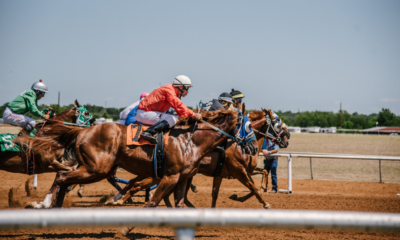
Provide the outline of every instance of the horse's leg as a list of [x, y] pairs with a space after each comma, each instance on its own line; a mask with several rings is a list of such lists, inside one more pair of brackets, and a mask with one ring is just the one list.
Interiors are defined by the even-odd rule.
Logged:
[[235, 172], [235, 177], [244, 185], [251, 191], [251, 193], [243, 197], [234, 199], [233, 196], [230, 197], [231, 199], [240, 201], [241, 202], [245, 201], [246, 200], [252, 196], [255, 195], [256, 197], [263, 206], [266, 209], [270, 207], [269, 203], [261, 196], [255, 185], [253, 181], [245, 169], [244, 168], [239, 172]]
[[172, 190], [167, 193], [164, 197], [163, 199], [165, 204], [167, 207], [167, 208], [171, 208], [173, 207], [170, 201], [170, 197], [174, 190], [173, 188]]
[[222, 179], [224, 178], [218, 177], [214, 177], [213, 181], [212, 196], [212, 206], [210, 207], [215, 208], [216, 206], [216, 204], [219, 193], [220, 186], [222, 182]]
[[149, 188], [155, 184], [158, 183], [158, 180], [151, 177], [147, 177], [137, 176], [137, 177], [129, 181], [129, 183], [119, 192], [109, 199], [107, 201], [104, 205], [123, 205], [125, 201], [126, 201], [131, 198], [131, 196], [138, 192], [138, 191]]
[[155, 193], [150, 201], [149, 200], [148, 207], [157, 207], [160, 202], [168, 192], [172, 190], [178, 182], [180, 177], [180, 175], [178, 172], [177, 174], [168, 176], [164, 176], [158, 186]]
[[52, 207], [55, 208], [61, 208], [63, 204], [67, 190], [67, 188], [71, 185], [65, 185], [61, 186], [59, 191], [58, 194], [56, 204]]
[[[195, 208], [195, 207], [188, 199], [187, 194], [188, 196], [189, 189], [191, 189], [192, 188], [193, 191], [192, 185], [193, 187], [192, 183], [193, 177], [192, 177], [187, 180], [185, 195], [184, 202], [187, 207], [191, 208]], [[197, 190], [196, 191], [197, 193]]]
[[80, 188], [78, 191], [78, 195], [81, 199], [83, 196], [83, 190], [85, 186], [85, 184], [79, 184]]
[[175, 207], [178, 208], [182, 208], [184, 207], [184, 203], [185, 193], [187, 190], [186, 185], [187, 187], [187, 180], [185, 181], [179, 181], [175, 186], [174, 193], [175, 203]]
[[43, 208], [50, 208], [52, 203], [56, 197], [57, 193], [57, 191], [59, 188], [59, 187], [55, 182], [58, 176], [57, 175], [44, 200], [38, 204], [35, 200], [35, 202], [28, 202], [25, 208], [34, 208], [38, 209]]

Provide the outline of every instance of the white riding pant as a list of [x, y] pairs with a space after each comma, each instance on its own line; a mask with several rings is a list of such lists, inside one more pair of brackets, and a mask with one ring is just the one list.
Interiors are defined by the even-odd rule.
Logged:
[[4, 122], [12, 125], [17, 126], [24, 127], [28, 122], [31, 126], [35, 127], [36, 123], [34, 119], [28, 117], [22, 114], [15, 113], [9, 108], [7, 106], [3, 114], [3, 118]]
[[141, 123], [148, 125], [153, 125], [158, 123], [164, 120], [168, 122], [170, 128], [171, 128], [177, 124], [179, 117], [175, 115], [172, 115], [167, 113], [163, 113], [155, 111], [146, 111], [138, 109], [136, 117], [136, 120]]

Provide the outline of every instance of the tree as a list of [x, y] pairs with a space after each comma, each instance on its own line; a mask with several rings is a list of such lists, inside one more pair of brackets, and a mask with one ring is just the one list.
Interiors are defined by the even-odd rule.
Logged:
[[110, 118], [110, 117], [106, 111], [105, 111], [102, 116], [102, 117], [107, 119]]
[[398, 117], [388, 109], [382, 108], [382, 111], [379, 112], [377, 120], [379, 126], [399, 126], [400, 124], [400, 122], [399, 117]]

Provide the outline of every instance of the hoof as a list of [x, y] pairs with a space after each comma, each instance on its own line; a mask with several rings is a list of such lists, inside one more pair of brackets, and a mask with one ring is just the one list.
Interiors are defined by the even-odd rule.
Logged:
[[269, 205], [268, 203], [264, 205], [264, 209], [271, 209], [270, 203]]
[[113, 198], [111, 198], [107, 200], [104, 204], [106, 206], [113, 206], [114, 204], [115, 203]]
[[38, 204], [35, 200], [34, 202], [30, 202], [26, 203], [25, 207], [23, 208], [28, 209], [32, 209], [30, 208], [37, 209], [43, 209], [45, 208], [43, 204], [41, 203]]
[[238, 198], [239, 197], [235, 194], [234, 194], [229, 197], [229, 198], [233, 200], [237, 200]]
[[80, 189], [78, 191], [78, 195], [81, 199], [83, 196], [83, 191], [84, 190]]

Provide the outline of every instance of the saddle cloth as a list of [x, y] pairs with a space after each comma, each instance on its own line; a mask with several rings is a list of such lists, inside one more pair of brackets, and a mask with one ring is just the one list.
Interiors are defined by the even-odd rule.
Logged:
[[[146, 131], [150, 126], [134, 123], [135, 124], [130, 124], [127, 128], [127, 145], [154, 145], [156, 144], [152, 144], [146, 140], [140, 138], [140, 134], [144, 131]], [[168, 141], [169, 131], [168, 132], [164, 134], [164, 146], [166, 146]], [[139, 132], [137, 131], [140, 130]]]
[[12, 140], [18, 135], [15, 134], [0, 134], [0, 150], [3, 151], [12, 151], [16, 152], [20, 151], [19, 146], [14, 144]]

